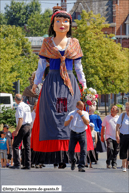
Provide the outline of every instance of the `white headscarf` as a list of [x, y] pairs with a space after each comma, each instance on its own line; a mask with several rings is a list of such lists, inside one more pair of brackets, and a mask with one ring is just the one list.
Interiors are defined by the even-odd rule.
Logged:
[[95, 127], [94, 123], [91, 122], [90, 121], [89, 126], [93, 127], [94, 130], [94, 125]]

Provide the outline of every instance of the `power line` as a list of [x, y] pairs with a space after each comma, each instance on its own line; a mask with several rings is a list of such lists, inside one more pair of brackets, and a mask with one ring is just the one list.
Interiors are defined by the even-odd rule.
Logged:
[[[71, 0], [65, 4], [81, 3], [87, 3], [100, 2], [108, 1], [108, 0], [78, 0], [80, 1], [74, 0]], [[21, 2], [19, 1], [24, 2], [29, 2], [30, 1], [31, 2], [33, 0], [14, 0], [17, 2]], [[39, 0], [39, 2], [44, 3], [50, 4], [48, 1], [44, 0]], [[56, 2], [52, 3], [51, 4], [55, 4], [57, 1], [57, 3], [60, 2], [61, 4], [61, 0], [56, 0]], [[113, 2], [113, 0], [109, 0], [111, 2]], [[12, 1], [10, 0], [4, 0], [7, 1]], [[53, 2], [53, 0], [48, 0], [51, 1]], [[121, 0], [120, 0], [118, 1], [123, 1]], [[128, 1], [129, 1], [129, 0], [126, 0]]]
[[[109, 1], [112, 2], [115, 0], [82, 0], [76, 1], [78, 0], [70, 0], [69, 2], [72, 3], [89, 3], [98, 2], [102, 2], [107, 1], [105, 2]], [[47, 4], [46, 0], [39, 0], [39, 2], [46, 2]], [[56, 0], [57, 3], [57, 1], [61, 2], [61, 0]], [[66, 4], [69, 4], [68, 1], [67, 2]], [[30, 1], [32, 0], [28, 0], [26, 1]], [[48, 1], [52, 1], [54, 0], [50, 0]], [[124, 0], [120, 0], [118, 1], [122, 1]], [[129, 1], [129, 0], [125, 0], [128, 1]]]
[[[66, 4], [82, 3], [87, 3], [102, 2], [107, 2], [108, 0], [79, 0], [80, 1], [75, 0], [71, 0], [68, 2], [67, 0]], [[61, 0], [55, 0], [57, 1], [55, 2], [52, 1], [54, 0], [49, 0], [49, 2], [45, 0], [37, 0], [40, 2], [38, 3], [45, 4], [56, 4], [56, 2], [58, 3], [61, 4]], [[26, 3], [33, 1], [31, 0], [15, 0], [15, 2], [25, 2], [23, 3], [27, 2]], [[113, 2], [113, 0], [109, 0], [109, 1], [109, 2]], [[7, 1], [12, 1], [10, 0], [4, 0]], [[121, 1], [123, 0], [118, 0]], [[128, 1], [129, 1], [129, 0], [126, 0]]]
[[[77, 0], [70, 0], [71, 2], [66, 2], [66, 4], [74, 4], [74, 3], [94, 3], [94, 2], [104, 2], [104, 1], [107, 2], [108, 0], [86, 0], [85, 2], [84, 0], [79, 0], [78, 2]], [[49, 2], [45, 0], [39, 0], [39, 3], [43, 4], [44, 3], [44, 4], [56, 4], [56, 2], [53, 2], [53, 0], [49, 0], [49, 1], [52, 1], [52, 2]], [[58, 3], [61, 5], [61, 0], [55, 0], [60, 2], [57, 2]], [[113, 2], [113, 0], [109, 0], [110, 2]], [[31, 0], [26, 0], [26, 1], [31, 1]], [[19, 1], [19, 0], [16, 0]], [[129, 1], [129, 0], [126, 0]], [[21, 1], [22, 1], [22, 0]], [[52, 2], [53, 2], [53, 3]]]
[[[45, 4], [54, 4], [55, 6], [56, 3], [42, 2], [39, 2], [42, 4], [44, 3]], [[74, 4], [74, 2], [72, 3], [65, 3], [68, 4]], [[60, 2], [59, 4], [61, 4]]]

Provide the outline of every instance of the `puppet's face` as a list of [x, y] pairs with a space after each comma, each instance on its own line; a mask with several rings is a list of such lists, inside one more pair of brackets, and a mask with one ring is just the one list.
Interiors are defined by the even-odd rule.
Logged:
[[96, 111], [96, 106], [92, 106], [94, 105], [90, 106], [89, 107], [89, 113], [90, 115], [94, 114], [95, 109]]
[[57, 33], [63, 33], [67, 34], [68, 30], [69, 32], [70, 27], [70, 23], [68, 18], [59, 17], [55, 17], [54, 19], [54, 23], [53, 30]]

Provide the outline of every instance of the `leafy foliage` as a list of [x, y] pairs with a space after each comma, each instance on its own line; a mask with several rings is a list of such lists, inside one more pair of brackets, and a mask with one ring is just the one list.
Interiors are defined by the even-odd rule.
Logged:
[[16, 120], [15, 116], [16, 110], [14, 109], [12, 109], [8, 107], [4, 108], [6, 107], [2, 107], [1, 111], [3, 112], [1, 113], [0, 114], [0, 124], [8, 124], [10, 126], [16, 127]]
[[128, 72], [127, 74], [128, 64], [127, 49], [122, 49], [121, 45], [116, 43], [110, 38], [114, 35], [109, 35], [105, 36], [105, 35], [102, 31], [103, 28], [107, 28], [109, 26], [108, 24], [104, 24], [105, 22], [105, 18], [101, 17], [101, 15], [100, 14], [94, 15], [93, 12], [88, 12], [82, 11], [81, 18], [81, 20], [76, 20], [77, 25], [77, 29], [74, 30], [74, 36], [79, 40], [83, 53], [82, 61], [83, 67], [87, 82], [87, 86], [95, 88], [99, 94], [117, 93], [122, 92], [127, 92], [128, 90]]
[[6, 25], [7, 23], [7, 21], [4, 14], [2, 13], [0, 13], [0, 25]]
[[12, 0], [10, 6], [8, 5], [6, 5], [5, 10], [5, 16], [7, 20], [7, 24], [10, 25], [20, 26], [21, 27], [25, 25], [23, 24], [26, 24], [31, 14], [35, 14], [35, 12], [39, 13], [41, 12], [41, 8], [40, 4], [38, 0], [32, 0], [30, 3], [26, 4], [23, 2], [16, 2], [13, 0]]
[[19, 27], [12, 26], [6, 25], [2, 25], [0, 29], [1, 52], [0, 59], [1, 63], [0, 68], [0, 92], [6, 92], [13, 93], [12, 90], [13, 82], [17, 81], [19, 78], [21, 87], [20, 86], [21, 92], [22, 92], [28, 84], [28, 78], [37, 67], [38, 58], [37, 57], [32, 51], [31, 47], [31, 43], [28, 40], [23, 34], [22, 29]]
[[125, 106], [122, 104], [118, 104], [120, 103], [116, 104], [116, 106], [122, 110], [122, 111], [125, 110]]
[[48, 9], [47, 8], [43, 14], [42, 14], [35, 12], [35, 14], [32, 14], [28, 20], [27, 22], [26, 31], [26, 36], [43, 36], [44, 34], [48, 34], [48, 30], [50, 25], [50, 17], [52, 14], [52, 10]]

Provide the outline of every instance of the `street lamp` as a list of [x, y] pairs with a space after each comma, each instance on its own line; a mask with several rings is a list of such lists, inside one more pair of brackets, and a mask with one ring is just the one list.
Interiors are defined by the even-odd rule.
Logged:
[[110, 39], [116, 40], [117, 38], [115, 36]]

